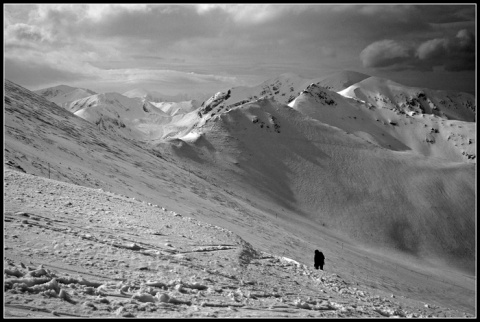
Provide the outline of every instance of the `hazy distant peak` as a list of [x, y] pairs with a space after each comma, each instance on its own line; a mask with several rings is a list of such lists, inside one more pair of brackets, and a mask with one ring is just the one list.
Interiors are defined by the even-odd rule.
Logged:
[[147, 90], [143, 88], [136, 88], [131, 90], [130, 90], [123, 93], [124, 96], [132, 98], [134, 97], [145, 98], [156, 99], [161, 97], [163, 95], [159, 92]]
[[117, 92], [105, 92], [107, 93], [101, 93], [96, 95], [100, 98], [110, 99], [113, 98], [126, 98], [126, 96], [121, 94]]
[[97, 94], [93, 91], [88, 89], [82, 88], [78, 88], [66, 85], [57, 85], [59, 86], [50, 87], [34, 91], [35, 93], [40, 94], [40, 95], [45, 97], [49, 96], [51, 97], [55, 96], [68, 94], [68, 93], [76, 91], [83, 91], [92, 95]]
[[97, 105], [116, 106], [123, 106], [127, 108], [134, 108], [134, 107], [142, 104], [144, 102], [139, 98], [133, 98], [127, 97], [119, 93], [115, 92], [105, 92], [107, 93], [102, 93], [89, 96], [79, 100], [72, 102], [72, 106], [73, 105], [78, 107], [86, 105], [90, 106], [94, 105], [99, 106]]
[[50, 87], [33, 91], [36, 93], [42, 94], [49, 93], [67, 93], [71, 91], [75, 90], [75, 88], [67, 85], [57, 85], [59, 86]]
[[209, 94], [195, 93], [181, 93], [173, 95], [168, 95], [157, 91], [149, 90], [142, 88], [137, 88], [130, 90], [123, 93], [124, 96], [132, 98], [136, 97], [144, 99], [148, 101], [157, 103], [164, 102], [181, 102], [193, 100], [203, 100], [211, 96]]
[[70, 103], [77, 100], [97, 94], [93, 91], [88, 89], [80, 88], [73, 87], [65, 85], [59, 85], [57, 86], [51, 87], [34, 91], [35, 93], [56, 104], [63, 107], [69, 107]]

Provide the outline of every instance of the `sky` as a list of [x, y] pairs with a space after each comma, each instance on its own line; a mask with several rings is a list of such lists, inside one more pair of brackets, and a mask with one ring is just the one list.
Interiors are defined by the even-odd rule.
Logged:
[[284, 73], [294, 73], [306, 78], [316, 78], [344, 70], [350, 70], [385, 78], [410, 86], [475, 93], [476, 85], [476, 4], [448, 5], [439, 4], [417, 5], [402, 5], [380, 4], [371, 5], [323, 4], [161, 4], [41, 4], [37, 5], [15, 4], [4, 4], [4, 77], [31, 90], [35, 90], [63, 84], [103, 92], [115, 91], [121, 93], [137, 87], [170, 95], [182, 93], [213, 93], [237, 86], [255, 86], [268, 79]]

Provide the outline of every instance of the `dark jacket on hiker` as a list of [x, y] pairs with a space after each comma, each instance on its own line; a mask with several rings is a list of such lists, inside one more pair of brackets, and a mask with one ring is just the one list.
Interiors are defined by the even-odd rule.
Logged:
[[325, 257], [324, 257], [323, 253], [318, 250], [315, 250], [314, 265], [317, 270], [320, 267], [321, 270], [323, 270], [323, 266], [325, 265], [324, 261]]

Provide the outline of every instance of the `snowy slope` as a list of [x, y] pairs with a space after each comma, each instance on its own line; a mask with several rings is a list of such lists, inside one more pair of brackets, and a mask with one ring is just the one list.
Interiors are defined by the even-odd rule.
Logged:
[[[452, 310], [429, 299], [416, 300], [377, 290], [368, 290], [356, 283], [350, 283], [329, 269], [325, 271], [315, 270], [311, 263], [305, 263], [283, 256], [263, 252], [231, 231], [206, 223], [191, 216], [170, 211], [159, 205], [148, 203], [111, 192], [94, 189], [11, 170], [8, 165], [4, 174], [4, 317], [73, 317], [202, 318], [206, 317], [229, 318], [255, 317], [264, 318], [328, 318], [403, 317], [474, 317], [463, 309], [463, 304]], [[277, 227], [272, 227], [276, 234], [295, 238]], [[43, 284], [31, 288], [25, 287], [40, 277]], [[433, 293], [439, 286], [429, 283]], [[332, 268], [329, 256], [326, 267]], [[167, 226], [168, 235], [162, 233]]]
[[432, 114], [443, 118], [471, 122], [475, 122], [476, 118], [475, 96], [467, 93], [435, 90], [404, 86], [393, 81], [377, 77], [369, 77], [339, 92], [343, 96], [356, 98], [377, 107], [390, 109], [411, 115], [422, 114]]
[[146, 101], [139, 98], [130, 98], [114, 92], [94, 95], [75, 101], [70, 104], [70, 111], [76, 115], [98, 126], [103, 129], [123, 136], [129, 138], [140, 140], [147, 140], [152, 137], [161, 136], [162, 130], [162, 124], [168, 123], [171, 119], [171, 117], [158, 108]]
[[170, 103], [164, 102], [160, 103], [150, 102], [145, 99], [137, 98], [129, 98], [117, 93], [106, 93], [91, 96], [84, 99], [72, 102], [70, 110], [80, 117], [98, 126], [102, 129], [122, 136], [129, 139], [133, 139], [154, 144], [160, 141], [181, 135], [191, 130], [200, 119], [195, 108], [191, 105], [199, 103], [195, 101], [191, 101], [176, 103]]
[[[224, 92], [219, 92], [203, 103], [197, 112], [203, 121], [247, 103], [256, 101], [260, 97], [267, 97], [282, 103], [286, 103], [300, 112], [321, 122], [336, 127], [361, 138], [372, 144], [382, 148], [400, 151], [412, 151], [421, 155], [444, 159], [457, 162], [476, 162], [476, 148], [475, 123], [461, 120], [451, 120], [444, 116], [440, 117], [434, 114], [435, 110], [422, 109], [417, 112], [404, 108], [400, 108], [392, 103], [389, 107], [380, 104], [378, 99], [371, 102], [347, 95], [349, 87], [345, 90], [337, 93], [322, 86], [320, 80], [307, 85], [298, 91], [298, 95], [291, 100], [292, 95], [286, 100], [285, 90], [296, 93], [299, 88], [304, 85], [305, 80], [294, 75], [284, 74], [259, 86], [250, 88], [242, 87], [236, 87]], [[418, 93], [418, 89], [413, 89], [399, 85], [394, 87], [390, 81], [381, 80], [382, 86], [377, 86], [377, 97], [404, 97], [412, 93]], [[356, 75], [357, 79], [351, 80], [343, 74], [338, 78], [329, 78], [346, 85], [351, 81], [364, 78], [361, 84], [373, 78]], [[439, 101], [445, 92], [436, 91], [440, 96], [433, 96], [434, 91], [424, 90], [429, 93], [432, 101]], [[466, 96], [465, 99], [458, 100], [458, 106], [470, 106], [470, 98]], [[475, 117], [475, 113], [468, 109], [464, 109], [465, 114]], [[382, 104], [387, 99], [381, 99]], [[456, 112], [461, 109], [451, 109]], [[461, 92], [458, 97], [463, 97]]]
[[[181, 118], [175, 121], [185, 127], [185, 131], [172, 136], [167, 143], [157, 142], [155, 146], [143, 145], [111, 134], [7, 80], [5, 90], [5, 157], [22, 167], [26, 172], [93, 187], [99, 188], [161, 205], [232, 230], [257, 247], [275, 254], [289, 253], [289, 257], [301, 263], [310, 263], [314, 248], [324, 249], [331, 269], [348, 280], [421, 300], [428, 298], [436, 302], [474, 307], [470, 284], [457, 282], [466, 274], [475, 274], [475, 164], [428, 157], [411, 151], [382, 148], [336, 126], [326, 124], [284, 104], [268, 99], [218, 110], [218, 105], [202, 115], [195, 112], [188, 113], [190, 119]], [[435, 277], [439, 292], [433, 292], [424, 279], [425, 273]], [[398, 272], [393, 268], [406, 264], [404, 271]]]
[[68, 109], [71, 102], [96, 94], [95, 92], [88, 89], [78, 88], [73, 87], [65, 85], [61, 85], [52, 87], [35, 91], [34, 92], [42, 96], [48, 100], [55, 103], [60, 106]]
[[[474, 248], [472, 243], [474, 231], [467, 228], [474, 218], [474, 164], [453, 163], [442, 159], [428, 158], [406, 150], [393, 138], [385, 139], [384, 143], [398, 144], [399, 151], [381, 148], [359, 136], [309, 117], [294, 109], [270, 99], [262, 99], [255, 102], [246, 104], [223, 111], [199, 123], [198, 127], [182, 140], [188, 144], [181, 147], [178, 153], [192, 159], [204, 159], [204, 164], [214, 165], [216, 173], [222, 172], [222, 177], [229, 177], [227, 181], [231, 187], [234, 182], [239, 185], [238, 189], [254, 189], [260, 198], [290, 209], [299, 209], [303, 215], [371, 246], [379, 245], [423, 257], [455, 258], [457, 262], [468, 261]], [[458, 242], [467, 248], [468, 252], [457, 253]], [[453, 211], [458, 215], [454, 219], [449, 216]], [[424, 225], [425, 220], [432, 224]]]
[[[445, 159], [457, 162], [476, 162], [475, 135], [475, 123], [445, 119], [428, 113], [414, 114], [400, 112], [399, 109], [382, 107], [359, 100], [350, 98], [325, 89], [315, 84], [311, 84], [293, 101], [289, 105], [302, 113], [327, 124], [337, 127], [364, 139], [369, 142], [382, 148], [400, 151], [406, 151], [411, 150], [422, 155]], [[391, 93], [385, 90], [381, 93]]]

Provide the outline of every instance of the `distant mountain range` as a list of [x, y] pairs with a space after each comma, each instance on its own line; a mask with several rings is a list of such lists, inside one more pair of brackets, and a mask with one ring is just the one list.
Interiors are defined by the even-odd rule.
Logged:
[[[174, 139], [190, 138], [203, 131], [202, 128], [208, 120], [216, 115], [224, 114], [231, 110], [262, 99], [271, 99], [300, 111], [307, 116], [312, 117], [324, 123], [341, 129], [380, 147], [400, 151], [413, 150], [423, 155], [429, 155], [459, 161], [464, 160], [471, 161], [476, 157], [472, 135], [464, 134], [473, 131], [476, 115], [475, 97], [470, 94], [425, 89], [405, 86], [389, 80], [350, 71], [344, 71], [327, 76], [311, 79], [306, 79], [294, 74], [284, 74], [252, 87], [236, 87], [224, 92], [219, 92], [202, 103], [194, 100], [179, 102], [158, 102], [159, 93], [136, 89], [122, 94], [112, 93], [88, 95], [93, 91], [74, 88], [63, 85], [38, 91], [42, 96], [106, 130], [137, 140], [153, 143]], [[468, 122], [463, 128], [457, 122]], [[69, 99], [81, 96], [85, 97], [73, 101]]]

